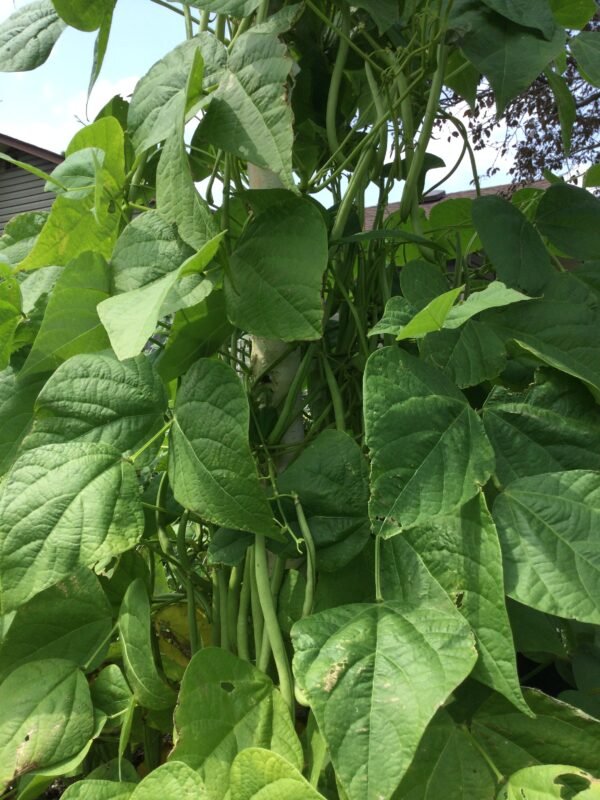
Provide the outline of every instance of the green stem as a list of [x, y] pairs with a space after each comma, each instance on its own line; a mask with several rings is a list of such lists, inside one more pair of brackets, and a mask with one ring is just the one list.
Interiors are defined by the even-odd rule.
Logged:
[[326, 111], [326, 130], [329, 147], [332, 154], [336, 153], [339, 148], [339, 142], [337, 136], [336, 118], [338, 108], [339, 92], [349, 50], [350, 17], [347, 9], [342, 9], [342, 33], [345, 35], [339, 39], [339, 43], [329, 88]]
[[307, 568], [306, 585], [304, 601], [302, 609], [302, 618], [309, 616], [312, 612], [314, 600], [314, 595], [316, 583], [316, 552], [313, 538], [298, 496], [294, 495], [294, 503], [301, 532], [306, 546], [307, 556]]
[[321, 355], [324, 373], [328, 388], [331, 398], [333, 407], [336, 429], [345, 433], [345, 419], [343, 402], [340, 390], [334, 374], [329, 364], [328, 358], [326, 353], [322, 352]]
[[351, 178], [339, 208], [331, 233], [331, 240], [334, 241], [342, 237], [356, 197], [358, 193], [368, 181], [371, 163], [373, 156], [373, 150], [369, 148], [363, 151], [360, 157], [355, 171]]
[[216, 22], [215, 35], [220, 42], [224, 43], [225, 39], [226, 22], [227, 18], [225, 14], [218, 14]]
[[252, 616], [255, 662], [258, 660], [262, 647], [262, 640], [264, 633], [264, 621], [258, 593], [255, 563], [255, 546], [253, 545], [247, 553], [251, 563], [250, 570], [251, 611]]
[[439, 101], [442, 89], [448, 51], [446, 45], [438, 45], [438, 62], [429, 91], [429, 95], [420, 135], [408, 173], [402, 195], [400, 207], [400, 220], [405, 222], [418, 204], [418, 182], [423, 166], [427, 147], [430, 141], [432, 130], [436, 117], [439, 112]]
[[228, 585], [223, 567], [219, 567], [217, 573], [217, 578], [219, 594], [219, 607], [220, 629], [220, 646], [224, 649], [231, 650], [231, 646], [228, 623]]
[[255, 546], [255, 568], [257, 589], [264, 620], [265, 629], [264, 633], [269, 639], [278, 675], [280, 691], [292, 714], [294, 713], [294, 693], [292, 676], [283, 638], [278, 621], [269, 579], [265, 539], [264, 535], [257, 535]]
[[276, 423], [269, 436], [267, 442], [270, 446], [278, 443], [281, 438], [288, 428], [293, 420], [301, 411], [296, 408], [301, 387], [306, 377], [314, 351], [316, 345], [310, 344], [290, 385]]
[[256, 18], [256, 23], [259, 24], [263, 22], [267, 19], [269, 10], [269, 0], [262, 0], [258, 8]]
[[375, 538], [374, 561], [375, 583], [375, 594], [377, 602], [383, 602], [383, 598], [381, 584], [381, 534], [376, 534]]
[[240, 589], [242, 574], [241, 570], [239, 566], [233, 566], [231, 569], [227, 597], [227, 612], [228, 628], [232, 652], [238, 653], [237, 636], [237, 622], [239, 613]]
[[[180, 9], [172, 5], [164, 0], [150, 0], [155, 4], [167, 9], [184, 17], [184, 12]], [[197, 22], [199, 21], [195, 17], [191, 17], [192, 21]]]
[[209, 29], [210, 13], [208, 10], [203, 10], [201, 15], [200, 24], [200, 32], [205, 32]]
[[185, 22], [186, 39], [188, 40], [192, 39], [194, 35], [193, 30], [193, 26], [191, 14], [189, 6], [183, 3], [183, 10]]
[[192, 656], [197, 652], [199, 644], [195, 597], [193, 584], [190, 575], [192, 569], [187, 552], [186, 534], [189, 517], [189, 512], [185, 510], [180, 519], [177, 534], [177, 549], [178, 557], [183, 569], [184, 584], [187, 600], [187, 617], [190, 642], [190, 648]]
[[137, 451], [133, 455], [129, 457], [129, 460], [133, 462], [155, 442], [159, 437], [163, 436], [166, 431], [172, 426], [173, 420], [168, 420], [157, 433], [153, 436]]
[[252, 561], [248, 552], [245, 559], [243, 577], [239, 601], [236, 633], [238, 653], [239, 657], [249, 662], [250, 660], [248, 637], [248, 619], [250, 611], [251, 575], [252, 565]]
[[220, 646], [221, 640], [221, 618], [220, 611], [221, 607], [220, 596], [220, 588], [218, 578], [218, 571], [215, 567], [212, 572], [212, 612], [211, 641], [212, 645], [217, 647]]

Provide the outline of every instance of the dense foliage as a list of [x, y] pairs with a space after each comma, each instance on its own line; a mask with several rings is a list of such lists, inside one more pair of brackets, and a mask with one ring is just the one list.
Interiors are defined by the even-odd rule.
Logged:
[[[472, 800], [600, 797], [600, 201], [584, 189], [557, 182], [546, 191], [523, 189], [511, 198], [448, 199], [424, 213], [419, 203], [438, 162], [427, 150], [445, 86], [467, 98], [484, 74], [500, 111], [544, 71], [560, 107], [568, 108], [562, 74], [568, 52], [590, 84], [600, 86], [599, 33], [580, 32], [595, 12], [594, 0], [356, 0], [310, 0], [294, 5], [278, 0], [161, 0], [165, 14], [180, 13], [185, 39], [140, 80], [129, 102], [117, 97], [70, 142], [64, 162], [45, 178], [56, 197], [50, 214], [23, 214], [9, 223], [0, 241], [0, 787], [3, 798], [34, 799], [58, 778], [66, 800], [167, 799], [254, 800]], [[92, 85], [107, 48], [115, 0], [33, 0], [0, 26], [0, 69], [18, 72], [43, 63], [66, 25], [98, 31]], [[389, 196], [401, 186], [400, 208], [388, 214]], [[375, 195], [374, 224], [365, 227], [365, 207]]]

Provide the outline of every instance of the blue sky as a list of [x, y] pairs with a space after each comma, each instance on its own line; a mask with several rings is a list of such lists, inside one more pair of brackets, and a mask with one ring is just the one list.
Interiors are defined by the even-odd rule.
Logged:
[[[64, 150], [70, 139], [86, 120], [86, 97], [96, 33], [84, 33], [68, 28], [60, 38], [47, 62], [36, 70], [26, 73], [0, 73], [0, 132], [58, 152]], [[140, 77], [158, 60], [185, 37], [183, 17], [146, 0], [118, 0], [116, 7], [109, 44], [102, 72], [91, 97], [88, 109], [89, 119], [115, 94], [129, 95]], [[455, 139], [449, 144], [444, 136], [429, 148], [445, 160], [449, 168], [454, 162], [460, 150], [460, 142]], [[461, 167], [444, 187], [449, 192], [468, 188], [472, 175], [466, 158]], [[16, 10], [30, 0], [0, 0], [0, 23]], [[478, 171], [482, 175], [495, 157], [494, 151], [477, 153]], [[494, 179], [482, 181], [487, 185], [507, 182], [506, 174], [499, 173]], [[443, 176], [443, 170], [430, 173], [434, 181]]]

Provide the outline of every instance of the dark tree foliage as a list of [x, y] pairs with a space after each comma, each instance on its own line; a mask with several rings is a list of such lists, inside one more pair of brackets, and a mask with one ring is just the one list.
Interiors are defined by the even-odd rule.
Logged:
[[[572, 130], [570, 148], [565, 150], [556, 99], [546, 76], [542, 73], [528, 89], [507, 105], [504, 116], [497, 118], [493, 92], [485, 79], [479, 85], [474, 106], [465, 113], [473, 147], [476, 151], [491, 147], [496, 149], [499, 157], [511, 156], [512, 161], [508, 171], [515, 185], [527, 184], [542, 178], [545, 172], [561, 173], [567, 168], [574, 180], [591, 164], [600, 161], [600, 90], [589, 83], [582, 77], [572, 56], [567, 55], [566, 68], [562, 75], [575, 100], [575, 118]], [[600, 13], [584, 30], [600, 31]], [[454, 106], [461, 99], [451, 91], [447, 96], [448, 106]], [[496, 175], [501, 168], [495, 164], [488, 169], [488, 176]], [[497, 131], [503, 131], [504, 135], [500, 137], [493, 135]]]

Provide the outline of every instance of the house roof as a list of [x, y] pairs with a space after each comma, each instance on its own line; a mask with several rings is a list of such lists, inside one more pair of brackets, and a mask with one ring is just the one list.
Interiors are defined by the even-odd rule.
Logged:
[[[452, 199], [474, 199], [478, 196], [476, 190], [472, 189], [448, 194], [442, 191], [438, 191], [432, 194], [430, 198], [425, 197], [421, 204], [427, 214], [431, 208], [441, 202]], [[514, 184], [503, 184], [481, 188], [480, 195], [485, 196], [491, 195], [508, 196], [516, 190]], [[376, 211], [376, 207], [370, 207], [365, 209], [365, 230], [371, 230], [373, 226]], [[550, 183], [545, 180], [541, 180], [528, 184], [523, 188], [544, 189], [549, 187]], [[385, 216], [389, 216], [400, 208], [400, 203], [389, 203], [386, 209]]]
[[4, 152], [11, 151], [15, 151], [43, 159], [55, 164], [61, 163], [64, 159], [64, 157], [52, 151], [37, 146], [16, 138], [0, 133], [0, 151]]

